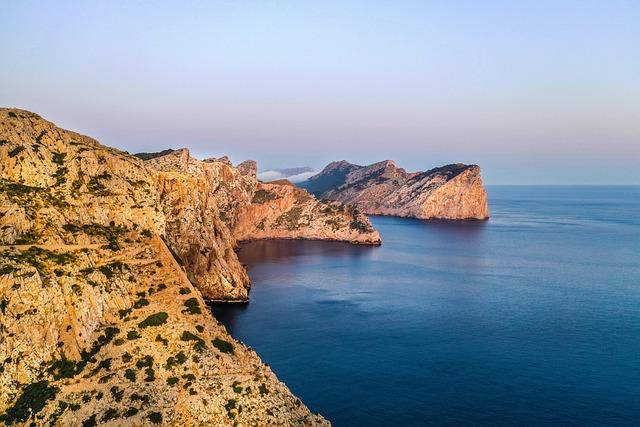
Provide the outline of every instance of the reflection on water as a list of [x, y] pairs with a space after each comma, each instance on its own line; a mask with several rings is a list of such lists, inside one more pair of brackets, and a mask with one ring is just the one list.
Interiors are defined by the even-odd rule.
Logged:
[[309, 241], [259, 241], [242, 246], [239, 255], [253, 281], [250, 305], [213, 305], [212, 312], [235, 337], [252, 346], [287, 386], [311, 408], [339, 426], [512, 425], [640, 425], [640, 225], [635, 217], [640, 209], [640, 188], [608, 188], [490, 188], [493, 219], [486, 221], [454, 222], [372, 217], [384, 240], [381, 247], [354, 246], [342, 243]]
[[247, 267], [249, 272], [254, 265], [273, 262], [282, 263], [288, 263], [292, 262], [294, 258], [309, 257], [313, 256], [322, 257], [338, 257], [357, 258], [369, 255], [378, 248], [370, 246], [353, 245], [342, 242], [330, 242], [298, 240], [277, 240], [275, 241], [256, 241], [243, 244], [240, 248], [239, 256], [241, 260]]

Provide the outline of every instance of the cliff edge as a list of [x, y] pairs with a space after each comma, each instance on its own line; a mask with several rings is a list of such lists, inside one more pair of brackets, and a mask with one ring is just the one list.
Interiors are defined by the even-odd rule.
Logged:
[[422, 172], [408, 173], [389, 159], [367, 166], [355, 165], [345, 161], [331, 163], [318, 174], [299, 185], [320, 198], [337, 201], [356, 207], [366, 214], [379, 215], [387, 215], [425, 219], [467, 220], [472, 219], [481, 220], [489, 218], [487, 195], [481, 179], [480, 167], [476, 165], [452, 164]]
[[[145, 155], [147, 161], [100, 144], [88, 137], [59, 128], [35, 114], [19, 109], [0, 109], [0, 388], [0, 420], [8, 425], [278, 425], [327, 425], [326, 419], [311, 413], [250, 349], [231, 338], [205, 307], [204, 298], [239, 301], [247, 301], [250, 282], [234, 251], [238, 238], [322, 238], [348, 240], [358, 243], [379, 243], [379, 237], [365, 218], [352, 210], [317, 201], [307, 193], [293, 188], [277, 191], [256, 181], [254, 163], [246, 162], [236, 169], [225, 159], [194, 160], [185, 149]], [[336, 226], [321, 234], [314, 227], [333, 218]], [[260, 191], [274, 191], [266, 198]]]

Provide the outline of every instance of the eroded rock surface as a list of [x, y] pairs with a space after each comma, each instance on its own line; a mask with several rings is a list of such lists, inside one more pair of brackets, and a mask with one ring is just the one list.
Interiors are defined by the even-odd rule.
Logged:
[[[324, 425], [327, 421], [307, 409], [251, 350], [231, 338], [211, 315], [202, 298], [246, 301], [251, 284], [234, 251], [238, 238], [319, 238], [349, 240], [358, 243], [378, 243], [380, 238], [363, 215], [335, 204], [322, 204], [302, 190], [257, 182], [254, 165], [247, 163], [235, 169], [227, 159], [194, 160], [186, 150], [169, 150], [159, 155], [147, 153], [144, 160], [105, 146], [90, 138], [58, 128], [32, 112], [0, 108], [0, 413], [5, 424], [78, 426], [105, 423], [109, 425]], [[273, 192], [266, 202], [261, 200], [259, 191]], [[321, 224], [329, 224], [328, 231], [320, 233]]]
[[343, 161], [331, 163], [321, 172], [299, 185], [322, 199], [336, 200], [348, 205], [355, 206], [365, 213], [375, 215], [387, 215], [425, 219], [446, 219], [450, 220], [485, 219], [489, 217], [487, 194], [482, 182], [479, 165], [452, 164], [422, 172], [408, 173], [390, 160], [387, 160], [367, 166], [360, 166]]

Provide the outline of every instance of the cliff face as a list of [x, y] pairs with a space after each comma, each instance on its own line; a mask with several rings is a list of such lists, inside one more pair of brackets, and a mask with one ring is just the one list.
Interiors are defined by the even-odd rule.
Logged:
[[259, 183], [250, 203], [243, 204], [239, 210], [236, 220], [233, 225], [234, 234], [241, 240], [270, 239], [268, 238], [296, 239], [338, 240], [361, 244], [380, 244], [381, 240], [377, 231], [373, 229], [369, 221], [365, 215], [354, 209], [346, 207], [340, 203], [320, 202], [305, 190], [296, 187], [287, 181], [276, 181], [269, 183]]
[[[309, 196], [308, 205], [292, 203], [288, 191], [269, 199], [270, 215], [252, 213], [254, 204], [262, 209], [259, 192], [264, 187], [255, 179], [255, 166], [249, 162], [236, 169], [226, 159], [194, 160], [186, 150], [167, 151], [164, 155], [146, 155], [147, 161], [104, 146], [90, 138], [61, 129], [34, 114], [22, 110], [0, 109], [0, 370], [0, 414], [5, 424], [68, 425], [94, 425], [101, 422], [118, 425], [321, 424], [327, 423], [302, 405], [249, 348], [233, 340], [210, 314], [202, 299], [247, 300], [249, 280], [234, 251], [237, 238], [304, 237], [376, 241], [377, 235], [358, 213], [338, 207], [335, 213], [317, 213], [323, 205]], [[290, 206], [301, 206], [310, 219], [280, 233], [280, 223], [267, 228], [272, 234], [252, 235], [264, 218], [277, 218], [291, 211]], [[310, 226], [335, 218], [336, 228], [322, 235]]]
[[331, 163], [324, 170], [301, 185], [322, 199], [335, 200], [357, 207], [365, 213], [376, 215], [387, 215], [425, 219], [447, 219], [454, 220], [477, 219], [487, 219], [489, 215], [487, 197], [480, 174], [480, 168], [476, 165], [453, 164], [423, 172], [408, 173], [403, 169], [397, 167], [393, 161], [388, 160], [367, 166], [354, 165], [344, 161]]
[[155, 157], [145, 162], [146, 167], [156, 172], [156, 185], [159, 192], [159, 204], [164, 208], [166, 241], [184, 263], [190, 279], [208, 299], [225, 300], [244, 300], [248, 298], [249, 280], [234, 251], [236, 241], [273, 238], [338, 240], [361, 244], [380, 244], [380, 238], [366, 217], [355, 210], [320, 202], [304, 190], [289, 186], [261, 183], [256, 180], [256, 162], [247, 161], [234, 168], [227, 159], [206, 159], [202, 161], [193, 158], [185, 148], [163, 156]]

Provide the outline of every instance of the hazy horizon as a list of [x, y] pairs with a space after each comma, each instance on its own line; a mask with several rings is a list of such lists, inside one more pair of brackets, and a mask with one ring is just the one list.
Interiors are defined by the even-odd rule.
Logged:
[[319, 170], [331, 161], [344, 159], [362, 165], [390, 158], [409, 171], [422, 170], [449, 163], [479, 163], [486, 184], [640, 184], [640, 3], [624, 1], [423, 2], [355, 1], [308, 3], [282, 1], [264, 2], [106, 2], [81, 4], [65, 1], [46, 3], [27, 1], [7, 3], [0, 17], [3, 65], [0, 69], [0, 105], [28, 109], [63, 127], [92, 136], [102, 143], [132, 152], [188, 147], [197, 158], [228, 155], [235, 164], [246, 159], [258, 160], [261, 170], [306, 166]]

